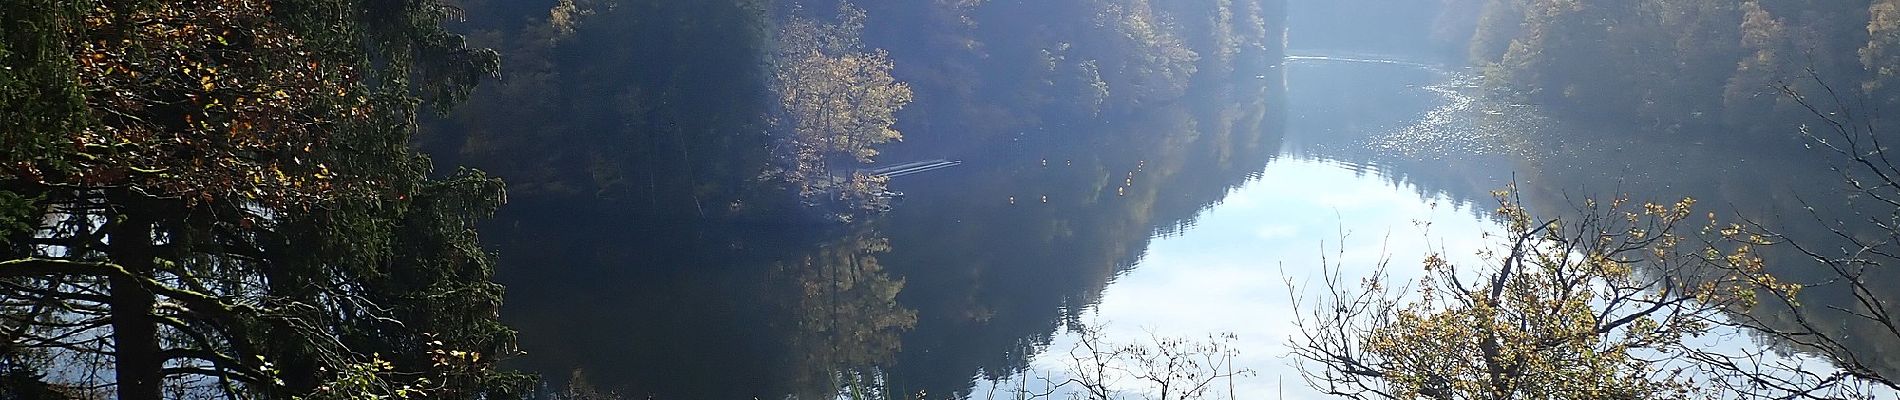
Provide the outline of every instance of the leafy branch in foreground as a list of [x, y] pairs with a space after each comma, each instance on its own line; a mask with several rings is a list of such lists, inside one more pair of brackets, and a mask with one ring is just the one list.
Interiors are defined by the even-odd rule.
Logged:
[[[1900, 170], [1889, 151], [1876, 116], [1851, 106], [1862, 93], [1837, 91], [1810, 67], [1804, 87], [1815, 88], [1806, 93], [1791, 84], [1780, 85], [1782, 96], [1810, 113], [1817, 121], [1800, 129], [1810, 147], [1823, 150], [1841, 180], [1839, 197], [1832, 206], [1821, 206], [1800, 198], [1806, 221], [1798, 224], [1773, 224], [1753, 219], [1721, 229], [1729, 240], [1770, 244], [1784, 251], [1775, 260], [1786, 263], [1772, 272], [1801, 278], [1792, 284], [1758, 286], [1758, 292], [1769, 299], [1758, 312], [1739, 313], [1725, 323], [1768, 341], [1818, 359], [1832, 366], [1832, 370], [1773, 375], [1732, 372], [1750, 386], [1789, 392], [1801, 398], [1825, 398], [1834, 393], [1861, 393], [1876, 389], [1891, 392], [1900, 391], [1900, 363], [1884, 355], [1883, 347], [1900, 341], [1900, 318], [1891, 305], [1897, 297], [1891, 265], [1900, 265]], [[1745, 365], [1723, 364], [1728, 370], [1748, 371]]]
[[480, 245], [473, 228], [504, 202], [502, 182], [471, 170], [436, 176], [427, 157], [409, 148], [420, 106], [449, 107], [498, 69], [494, 52], [470, 47], [440, 24], [459, 10], [437, 1], [360, 2], [336, 0], [60, 1], [34, 0], [0, 4], [0, 13], [27, 23], [0, 33], [0, 71], [0, 91], [0, 182], [0, 367], [6, 368], [0, 394], [29, 390], [64, 397], [269, 399], [274, 398], [504, 398], [520, 396], [527, 377], [498, 370], [499, 360], [515, 354], [513, 334], [497, 317], [502, 288], [492, 282], [493, 258]]
[[[1439, 251], [1423, 259], [1423, 278], [1395, 285], [1386, 259], [1356, 283], [1347, 280], [1338, 261], [1326, 262], [1316, 298], [1291, 294], [1299, 314], [1295, 321], [1301, 333], [1290, 342], [1302, 375], [1310, 385], [1329, 394], [1358, 399], [1638, 399], [1714, 398], [1740, 386], [1707, 383], [1738, 371], [1711, 362], [1726, 359], [1725, 353], [1701, 345], [1728, 312], [1754, 308], [1759, 287], [1792, 292], [1798, 288], [1765, 274], [1754, 241], [1700, 240], [1691, 217], [1692, 198], [1669, 204], [1635, 204], [1622, 196], [1606, 203], [1586, 199], [1568, 218], [1538, 219], [1522, 207], [1512, 189], [1495, 193], [1500, 203], [1497, 213], [1504, 230], [1497, 247], [1479, 252], [1480, 265], [1459, 265]], [[1762, 370], [1763, 377], [1781, 372]]]

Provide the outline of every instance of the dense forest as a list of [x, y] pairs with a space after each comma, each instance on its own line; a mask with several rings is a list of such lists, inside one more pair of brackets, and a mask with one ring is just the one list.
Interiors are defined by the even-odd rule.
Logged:
[[1798, 143], [1800, 123], [1812, 120], [1812, 113], [1782, 91], [1786, 89], [1818, 100], [1833, 97], [1847, 101], [1856, 112], [1884, 112], [1900, 106], [1895, 65], [1900, 65], [1900, 5], [1890, 1], [1728, 1], [1660, 0], [1631, 1], [1451, 0], [1443, 2], [1447, 13], [1473, 15], [1477, 18], [1442, 18], [1439, 38], [1470, 38], [1464, 54], [1485, 69], [1484, 74], [1494, 87], [1507, 89], [1561, 114], [1703, 140]]
[[[1272, 1], [1079, 0], [1050, 3], [963, 1], [861, 4], [764, 1], [272, 1], [208, 0], [181, 2], [14, 2], [0, 8], [14, 26], [0, 30], [5, 144], [0, 176], [6, 266], [0, 273], [1, 398], [512, 398], [555, 390], [562, 397], [604, 391], [671, 396], [702, 394], [832, 396], [842, 381], [942, 394], [963, 391], [970, 373], [1006, 374], [1023, 368], [1021, 348], [1059, 325], [1061, 304], [1079, 304], [1139, 256], [1140, 243], [1157, 230], [1176, 229], [1271, 154], [1261, 99], [1251, 109], [1196, 116], [1185, 100], [1258, 98], [1265, 93], [1229, 82], [1275, 62], [1282, 5]], [[1062, 264], [1095, 265], [1054, 297], [912, 309], [898, 303], [967, 302], [975, 294], [905, 294], [906, 281], [877, 260], [930, 257], [891, 247], [882, 214], [904, 208], [887, 177], [867, 171], [890, 157], [971, 159], [1017, 151], [994, 171], [1025, 169], [1022, 139], [1074, 149], [1064, 163], [1090, 169], [1035, 179], [1080, 192], [1054, 201], [1126, 216], [1078, 249], [1112, 245], [1125, 249]], [[559, 353], [546, 329], [516, 334], [517, 328], [580, 322], [670, 328], [658, 338], [750, 342], [723, 362], [611, 338], [596, 355]], [[945, 344], [937, 354], [1014, 354], [890, 372], [918, 324], [985, 324], [1003, 310], [1031, 310], [977, 344]], [[504, 304], [500, 282], [516, 285], [506, 299], [560, 299], [558, 286], [591, 281], [642, 288], [614, 305], [645, 305], [650, 312], [550, 313], [533, 301]], [[1184, 174], [1192, 165], [1229, 172], [1192, 178], [1208, 188], [1134, 184], [1134, 174]], [[734, 293], [654, 292], [690, 272], [698, 280], [732, 278]], [[1186, 136], [1154, 136], [1096, 119], [1139, 112], [1157, 128]], [[1049, 250], [1082, 227], [1058, 224], [1024, 231]], [[667, 304], [724, 302], [743, 317], [723, 321]], [[680, 368], [721, 369], [739, 383], [680, 380]], [[1084, 145], [1120, 141], [1168, 151], [1100, 154]], [[628, 370], [584, 360], [597, 355], [654, 362], [655, 370]], [[933, 271], [909, 262], [900, 272], [926, 280]], [[1129, 173], [1126, 183], [1100, 178], [1111, 170]]]
[[480, 88], [473, 100], [431, 128], [423, 147], [510, 180], [518, 202], [554, 201], [632, 217], [755, 219], [803, 207], [828, 206], [821, 212], [849, 214], [876, 209], [883, 182], [851, 175], [886, 151], [902, 157], [947, 156], [995, 148], [1050, 115], [1094, 115], [1106, 109], [1175, 101], [1196, 81], [1217, 81], [1270, 63], [1269, 46], [1279, 46], [1269, 25], [1272, 2], [1211, 2], [1081, 1], [1059, 4], [972, 1], [919, 4], [776, 4], [758, 1], [670, 2], [580, 0], [539, 8], [504, 2], [468, 4], [473, 43], [505, 50], [501, 83]]

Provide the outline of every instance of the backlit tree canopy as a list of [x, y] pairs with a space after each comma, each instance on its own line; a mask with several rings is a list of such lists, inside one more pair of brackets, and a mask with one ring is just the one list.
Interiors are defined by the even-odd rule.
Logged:
[[779, 101], [774, 120], [779, 141], [776, 145], [780, 166], [768, 172], [770, 176], [794, 185], [807, 204], [825, 206], [836, 212], [850, 213], [879, 210], [883, 205], [884, 178], [854, 171], [855, 166], [874, 161], [877, 145], [902, 139], [895, 127], [897, 111], [913, 99], [909, 86], [891, 77], [892, 61], [883, 50], [865, 51], [859, 37], [863, 28], [864, 11], [840, 2], [838, 22], [827, 24], [794, 15], [779, 35], [772, 76], [772, 90]]
[[408, 147], [419, 105], [451, 106], [497, 67], [495, 53], [467, 46], [438, 25], [458, 10], [431, 0], [357, 2], [328, 0], [30, 1], [0, 5], [4, 18], [23, 22], [5, 28], [0, 87], [5, 146], [0, 161], [0, 199], [6, 203], [0, 260], [0, 364], [25, 369], [54, 367], [60, 373], [10, 382], [80, 397], [100, 393], [127, 399], [191, 396], [244, 398], [406, 396], [465, 398], [511, 393], [521, 380], [493, 371], [494, 363], [512, 353], [512, 333], [494, 319], [501, 288], [489, 282], [490, 257], [477, 246], [471, 226], [502, 203], [500, 182], [469, 170], [444, 179], [429, 179], [430, 161]]
[[[1693, 200], [1636, 206], [1623, 197], [1604, 204], [1586, 200], [1569, 218], [1537, 219], [1501, 191], [1498, 215], [1505, 228], [1498, 247], [1481, 252], [1484, 265], [1459, 265], [1436, 253], [1423, 260], [1425, 275], [1417, 281], [1395, 282], [1383, 267], [1355, 284], [1330, 269], [1316, 292], [1301, 300], [1300, 332], [1291, 343], [1307, 383], [1330, 394], [1359, 399], [1695, 399], [1725, 396], [1799, 396], [1804, 386], [1759, 387], [1757, 378], [1789, 376], [1775, 364], [1738, 361], [1754, 354], [1726, 352], [1707, 344], [1713, 328], [1726, 324], [1725, 312], [1755, 307], [1759, 291], [1788, 293], [1799, 288], [1762, 273], [1763, 259], [1755, 253], [1761, 238], [1698, 240], [1696, 216], [1690, 210]], [[1745, 236], [1743, 232], [1725, 229], [1710, 237]]]

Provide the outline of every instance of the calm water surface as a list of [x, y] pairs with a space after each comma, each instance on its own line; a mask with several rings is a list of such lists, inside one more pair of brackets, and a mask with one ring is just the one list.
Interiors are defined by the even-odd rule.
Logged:
[[[520, 329], [525, 356], [516, 366], [541, 373], [556, 387], [575, 382], [637, 398], [825, 398], [869, 387], [907, 395], [988, 397], [1029, 377], [1061, 377], [1080, 327], [1096, 327], [1108, 342], [1141, 342], [1153, 336], [1202, 337], [1232, 332], [1240, 366], [1258, 374], [1232, 383], [1239, 398], [1314, 398], [1283, 357], [1293, 315], [1288, 286], [1312, 281], [1327, 253], [1353, 277], [1388, 256], [1402, 279], [1429, 249], [1468, 262], [1493, 226], [1485, 217], [1494, 204], [1487, 193], [1516, 180], [1533, 210], [1556, 208], [1594, 192], [1639, 191], [1661, 199], [1689, 195], [1737, 209], [1782, 207], [1778, 193], [1802, 193], [1823, 179], [1764, 181], [1747, 177], [1762, 171], [1805, 172], [1799, 157], [1741, 157], [1717, 146], [1653, 146], [1627, 141], [1593, 141], [1539, 115], [1535, 107], [1481, 101], [1463, 74], [1395, 60], [1295, 57], [1263, 74], [1202, 86], [1188, 100], [1118, 115], [1086, 118], [1051, 116], [1043, 129], [1017, 133], [1008, 145], [968, 154], [922, 154], [897, 148], [898, 157], [960, 159], [964, 166], [899, 178], [892, 186], [909, 194], [890, 215], [846, 228], [820, 229], [574, 220], [517, 225], [503, 235], [504, 281], [511, 288], [504, 316]], [[1872, 343], [1870, 352], [1888, 353], [1891, 343]]]
[[[1323, 262], [1342, 266], [1345, 276], [1364, 276], [1384, 258], [1391, 257], [1397, 277], [1416, 276], [1415, 262], [1432, 250], [1476, 249], [1485, 244], [1482, 233], [1497, 228], [1484, 216], [1486, 205], [1414, 183], [1415, 178], [1384, 163], [1398, 161], [1443, 162], [1380, 149], [1381, 144], [1430, 130], [1458, 129], [1453, 122], [1473, 112], [1471, 100], [1446, 86], [1456, 84], [1457, 75], [1415, 63], [1357, 58], [1292, 57], [1285, 67], [1287, 120], [1282, 128], [1287, 142], [1257, 174], [1198, 214], [1192, 227], [1162, 234], [1150, 244], [1140, 262], [1108, 283], [1098, 302], [1086, 306], [1078, 323], [1098, 330], [1102, 343], [1151, 345], [1157, 337], [1204, 339], [1211, 333], [1231, 333], [1236, 367], [1255, 373], [1232, 381], [1232, 392], [1240, 398], [1322, 398], [1305, 386], [1284, 354], [1287, 340], [1297, 333], [1292, 295], [1315, 279]], [[999, 379], [980, 379], [973, 388], [976, 397], [1002, 397], [1013, 389], [1045, 390], [1042, 380], [1066, 381], [1076, 356], [1087, 354], [1078, 345], [1082, 335], [1067, 328], [1037, 353], [1026, 373]], [[1461, 163], [1500, 164], [1505, 154], [1445, 145], [1435, 157], [1455, 157]], [[1510, 171], [1466, 178], [1467, 189], [1503, 187]], [[1473, 261], [1469, 251], [1452, 251], [1451, 258]], [[1226, 398], [1228, 390], [1224, 382], [1217, 396]]]
[[[1198, 226], [1152, 242], [1143, 261], [1108, 285], [1101, 300], [1086, 311], [1082, 322], [1099, 328], [1104, 342], [1150, 344], [1153, 336], [1203, 339], [1208, 333], [1233, 333], [1237, 367], [1254, 370], [1257, 376], [1237, 379], [1234, 390], [1243, 398], [1321, 398], [1303, 385], [1283, 354], [1287, 339], [1298, 332], [1290, 322], [1297, 311], [1289, 298], [1289, 279], [1296, 285], [1311, 284], [1322, 255], [1337, 256], [1343, 242], [1345, 258], [1337, 259], [1347, 276], [1363, 276], [1386, 255], [1394, 257], [1397, 277], [1417, 275], [1408, 262], [1419, 260], [1428, 250], [1477, 248], [1481, 243], [1479, 233], [1493, 227], [1447, 197], [1421, 197], [1416, 191], [1337, 162], [1286, 157], [1269, 164], [1258, 180], [1233, 192], [1223, 202], [1204, 213]], [[1051, 373], [1058, 382], [1064, 378], [1079, 336], [1071, 332], [1056, 339], [1033, 363], [1032, 381]], [[993, 383], [1008, 391], [1014, 382], [983, 382], [976, 391], [987, 392]]]

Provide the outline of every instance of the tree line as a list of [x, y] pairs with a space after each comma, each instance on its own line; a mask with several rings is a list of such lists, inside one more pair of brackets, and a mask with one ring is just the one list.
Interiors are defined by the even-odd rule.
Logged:
[[1466, 55], [1480, 66], [1493, 87], [1509, 89], [1554, 111], [1697, 138], [1795, 143], [1796, 128], [1811, 114], [1779, 90], [1784, 85], [1815, 96], [1833, 89], [1838, 96], [1855, 99], [1863, 113], [1900, 107], [1895, 64], [1900, 66], [1900, 3], [1884, 0], [1821, 2], [1766, 0], [1734, 1], [1670, 0], [1617, 1], [1443, 0], [1446, 14], [1468, 17], [1441, 17], [1440, 37], [1453, 40], [1469, 39]]
[[[771, 221], [800, 211], [823, 220], [881, 209], [883, 185], [876, 177], [852, 178], [852, 172], [879, 158], [919, 159], [940, 158], [1009, 146], [1009, 135], [1048, 120], [1176, 101], [1196, 79], [1210, 83], [1267, 63], [1267, 49], [1279, 45], [1271, 23], [1282, 7], [1278, 1], [1189, 1], [1079, 0], [1051, 3], [968, 1], [854, 4], [750, 0], [698, 2], [570, 0], [542, 4], [473, 0], [463, 2], [473, 43], [502, 50], [501, 81], [479, 88], [470, 103], [427, 125], [420, 143], [442, 159], [475, 166], [510, 180], [519, 209], [557, 204], [644, 220]], [[809, 101], [815, 96], [840, 96], [829, 102]]]

